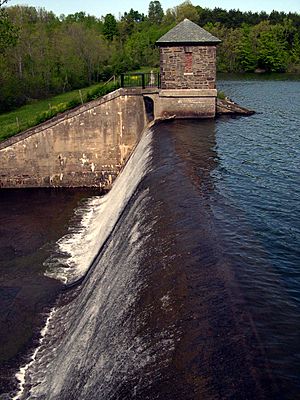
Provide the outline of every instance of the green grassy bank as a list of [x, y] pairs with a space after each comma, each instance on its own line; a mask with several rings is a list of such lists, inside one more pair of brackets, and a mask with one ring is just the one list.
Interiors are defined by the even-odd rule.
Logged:
[[100, 97], [120, 87], [118, 81], [105, 84], [97, 84], [80, 90], [76, 90], [58, 95], [47, 99], [34, 101], [11, 112], [0, 114], [0, 142], [14, 135], [49, 119], [56, 115], [86, 102]]
[[[96, 84], [80, 90], [76, 90], [65, 93], [46, 99], [33, 101], [15, 110], [6, 113], [0, 114], [0, 142], [18, 133], [35, 126], [51, 118], [56, 115], [86, 102], [100, 97], [118, 88], [119, 84], [118, 79], [114, 82]], [[132, 73], [142, 73], [159, 72], [159, 68], [143, 67], [138, 70], [130, 71]]]

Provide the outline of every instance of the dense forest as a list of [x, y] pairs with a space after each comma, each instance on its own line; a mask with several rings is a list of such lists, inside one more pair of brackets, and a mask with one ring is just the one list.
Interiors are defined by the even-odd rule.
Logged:
[[0, 112], [6, 111], [31, 101], [108, 79], [114, 74], [137, 69], [143, 66], [156, 67], [159, 62], [159, 55], [155, 43], [158, 38], [186, 17], [198, 24], [222, 40], [222, 44], [218, 48], [218, 72], [252, 72], [256, 71], [277, 72], [300, 72], [300, 13], [267, 12], [242, 12], [238, 10], [211, 9], [194, 6], [189, 0], [164, 12], [159, 1], [151, 1], [147, 16], [132, 8], [117, 19], [111, 14], [99, 17], [80, 12], [74, 14], [57, 16], [45, 9], [22, 6], [9, 7], [8, 0], [0, 0]]

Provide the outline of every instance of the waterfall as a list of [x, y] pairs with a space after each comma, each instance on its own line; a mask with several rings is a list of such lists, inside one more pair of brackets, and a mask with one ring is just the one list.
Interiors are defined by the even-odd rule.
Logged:
[[88, 200], [83, 206], [76, 210], [76, 213], [81, 216], [80, 227], [61, 238], [57, 243], [57, 252], [46, 261], [47, 269], [46, 275], [53, 278], [58, 279], [67, 284], [72, 283], [85, 275], [93, 261], [108, 238], [125, 207], [145, 173], [151, 154], [151, 144], [152, 131], [148, 130], [144, 134], [135, 150], [122, 171], [117, 178], [110, 192], [103, 196], [94, 197]]
[[[16, 376], [19, 382], [19, 391], [13, 400], [28, 398], [62, 398], [60, 385], [66, 379], [70, 379], [67, 374], [78, 368], [78, 357], [84, 360], [84, 353], [90, 349], [91, 354], [87, 355], [89, 359], [95, 357], [92, 347], [86, 345], [91, 340], [97, 328], [101, 330], [99, 342], [108, 349], [119, 349], [118, 353], [130, 356], [130, 343], [126, 342], [120, 338], [126, 335], [126, 330], [122, 328], [111, 337], [112, 343], [108, 346], [106, 338], [110, 331], [114, 320], [122, 320], [121, 314], [125, 313], [131, 307], [134, 297], [130, 295], [130, 287], [133, 283], [134, 264], [138, 262], [138, 253], [146, 237], [145, 232], [141, 235], [140, 226], [147, 196], [147, 191], [141, 193], [135, 207], [131, 211], [136, 217], [129, 216], [117, 236], [108, 242], [109, 236], [122, 216], [125, 208], [149, 168], [149, 162], [151, 158], [151, 150], [152, 130], [146, 130], [139, 143], [122, 171], [116, 180], [113, 187], [109, 193], [102, 197], [94, 197], [75, 211], [81, 218], [80, 227], [60, 239], [57, 244], [57, 253], [47, 261], [48, 268], [47, 275], [69, 284], [78, 280], [93, 266], [94, 272], [82, 290], [82, 298], [69, 305], [52, 309], [44, 327], [41, 331], [39, 345], [34, 351], [28, 363], [20, 369]], [[64, 348], [60, 354], [62, 358], [58, 363], [65, 372], [65, 377], [60, 371], [58, 380], [54, 379], [51, 394], [47, 395], [41, 393], [49, 389], [49, 382], [46, 388], [41, 382], [46, 378], [39, 375], [47, 369], [47, 376], [55, 375], [58, 371], [55, 358], [57, 343], [48, 354], [48, 351], [54, 330], [59, 331], [67, 341], [64, 345], [60, 343]], [[79, 314], [81, 321], [72, 323], [70, 327], [71, 338], [67, 339], [65, 330], [72, 313]], [[111, 352], [100, 350], [101, 356], [97, 362], [103, 365], [107, 362], [112, 363]], [[114, 286], [120, 286], [116, 299], [112, 300], [111, 292]], [[123, 247], [125, 241], [129, 241], [128, 253], [124, 252]], [[96, 261], [96, 257], [103, 248], [100, 260]], [[75, 350], [74, 342], [79, 345], [81, 350]], [[50, 359], [55, 362], [51, 373]], [[100, 289], [95, 286], [99, 285], [99, 280], [103, 280]], [[99, 310], [104, 310], [99, 321]], [[31, 387], [31, 381], [40, 383]], [[105, 386], [107, 378], [102, 378]], [[84, 311], [85, 306], [89, 307], [88, 311]], [[109, 317], [116, 313], [114, 319]], [[107, 250], [104, 247], [108, 240]]]

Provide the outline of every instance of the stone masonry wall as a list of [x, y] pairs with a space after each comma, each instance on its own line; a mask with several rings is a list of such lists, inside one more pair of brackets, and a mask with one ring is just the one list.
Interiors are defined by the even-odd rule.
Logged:
[[179, 97], [159, 96], [158, 101], [157, 99], [156, 116], [158, 118], [214, 118], [216, 110], [216, 98], [212, 96], [210, 97]]
[[216, 46], [161, 46], [160, 50], [161, 87], [163, 89], [214, 89], [216, 84]]
[[35, 187], [66, 187], [95, 186], [105, 188], [110, 188], [112, 182], [137, 143], [141, 134], [147, 123], [144, 110], [143, 96], [127, 96], [124, 90], [120, 89], [108, 95], [63, 114], [51, 120], [0, 143], [0, 188]]

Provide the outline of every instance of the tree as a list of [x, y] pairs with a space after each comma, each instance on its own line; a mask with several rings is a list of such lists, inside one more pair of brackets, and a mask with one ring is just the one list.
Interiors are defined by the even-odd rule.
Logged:
[[290, 58], [291, 62], [295, 64], [300, 64], [300, 33], [299, 35], [297, 31], [294, 36], [293, 42], [293, 46], [292, 46]]
[[152, 23], [160, 24], [162, 21], [164, 14], [162, 7], [159, 1], [151, 1], [149, 4], [148, 15], [149, 21]]
[[128, 14], [126, 11], [123, 16], [122, 15], [121, 20], [118, 25], [119, 30], [119, 34], [121, 42], [124, 43], [132, 33], [136, 30], [138, 26], [141, 26], [145, 19], [145, 18], [144, 14], [140, 14], [139, 12], [134, 10], [131, 8]]
[[123, 18], [122, 16], [122, 20], [123, 19], [134, 22], [138, 23], [143, 21], [144, 19], [144, 14], [140, 14], [138, 11], [134, 10], [131, 8], [128, 14], [126, 11]]
[[254, 39], [251, 35], [251, 28], [247, 25], [242, 26], [242, 37], [239, 43], [238, 50], [238, 57], [241, 71], [252, 72], [256, 70], [257, 64], [257, 56], [255, 50], [255, 43]]
[[242, 39], [242, 32], [240, 28], [235, 29], [231, 28], [227, 28], [224, 24], [218, 23], [207, 23], [203, 28], [209, 32], [223, 41], [221, 43], [217, 48], [217, 70], [220, 72], [235, 72], [240, 70], [239, 63], [239, 51], [240, 43]]
[[192, 21], [197, 22], [198, 20], [198, 14], [197, 10], [189, 0], [186, 1], [176, 7], [176, 21], [177, 23], [187, 18]]
[[192, 5], [192, 3], [188, 0], [187, 0], [175, 7], [167, 10], [166, 13], [164, 20], [165, 24], [170, 24], [175, 21], [177, 23], [181, 22], [182, 21], [186, 18], [194, 22], [198, 22], [199, 18], [199, 15], [196, 7]]
[[112, 14], [111, 15], [110, 13], [105, 16], [104, 21], [103, 29], [103, 33], [106, 38], [107, 39], [111, 41], [113, 40], [114, 36], [116, 36], [118, 32], [117, 26], [117, 22], [115, 18]]
[[130, 36], [126, 42], [125, 49], [126, 53], [132, 61], [134, 65], [138, 67], [143, 66], [149, 66], [153, 67], [159, 65], [159, 50], [155, 44], [158, 39], [166, 32], [161, 29], [157, 29], [157, 25], [148, 25], [143, 29], [134, 33]]
[[4, 53], [6, 49], [15, 44], [17, 40], [17, 30], [9, 20], [8, 16], [5, 9], [2, 7], [9, 1], [7, 0], [0, 0], [0, 54]]
[[258, 66], [263, 69], [269, 72], [285, 72], [287, 68], [288, 58], [288, 54], [285, 47], [286, 45], [285, 41], [280, 37], [282, 32], [282, 27], [279, 25], [275, 25], [268, 31], [262, 32], [258, 40]]
[[159, 52], [155, 44], [156, 40], [185, 18], [194, 21], [223, 41], [218, 47], [217, 69], [224, 72], [255, 71], [258, 67], [268, 71], [300, 71], [300, 13], [256, 13], [233, 10], [227, 11], [221, 8], [212, 9], [193, 6], [189, 0], [173, 8], [167, 10], [164, 16], [159, 0], [148, 0], [149, 8], [147, 17], [133, 9], [126, 13], [117, 21], [111, 13], [101, 19], [79, 12], [71, 15], [58, 17], [42, 8], [23, 6], [6, 7], [10, 0], [0, 0], [0, 111], [9, 110], [23, 104], [28, 100], [42, 98], [69, 90], [76, 89], [101, 80], [106, 80], [113, 74], [133, 70], [140, 66], [153, 67], [159, 65]]

